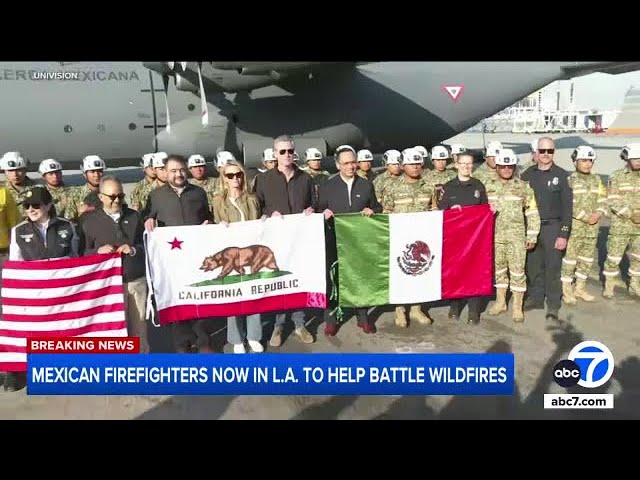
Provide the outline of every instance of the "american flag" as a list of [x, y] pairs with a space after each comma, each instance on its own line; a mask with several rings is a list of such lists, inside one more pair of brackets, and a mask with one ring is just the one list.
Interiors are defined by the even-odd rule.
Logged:
[[0, 371], [26, 371], [26, 352], [27, 338], [38, 337], [127, 337], [122, 276], [122, 260], [120, 254], [109, 255], [97, 254], [84, 257], [38, 261], [5, 261], [2, 272], [1, 294], [2, 298], [2, 316], [0, 320]]

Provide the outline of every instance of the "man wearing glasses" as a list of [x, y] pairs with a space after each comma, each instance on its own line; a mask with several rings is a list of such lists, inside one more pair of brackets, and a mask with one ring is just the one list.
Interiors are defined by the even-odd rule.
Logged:
[[126, 318], [129, 335], [140, 338], [141, 352], [149, 352], [145, 322], [145, 306], [147, 291], [145, 273], [145, 257], [143, 239], [144, 225], [138, 212], [126, 206], [122, 183], [118, 178], [111, 176], [103, 176], [100, 181], [97, 195], [102, 203], [102, 207], [84, 216], [81, 226], [82, 240], [81, 249], [84, 255], [97, 254], [122, 254], [124, 298], [126, 307]]
[[528, 253], [527, 258], [528, 287], [524, 310], [543, 309], [545, 297], [547, 301], [547, 319], [556, 320], [561, 306], [562, 290], [561, 273], [563, 253], [566, 248], [571, 229], [573, 212], [573, 194], [568, 181], [570, 173], [554, 164], [555, 147], [553, 139], [543, 136], [538, 142], [538, 162], [523, 173], [522, 179], [528, 182], [534, 191], [541, 221], [541, 227], [535, 248]]
[[[278, 166], [262, 174], [260, 179], [256, 186], [256, 195], [264, 215], [278, 217], [290, 214], [313, 214], [314, 196], [313, 181], [310, 175], [301, 170], [294, 162], [295, 146], [293, 138], [287, 135], [281, 135], [274, 140], [273, 147]], [[304, 343], [314, 343], [313, 336], [306, 330], [304, 310], [290, 311], [296, 334]], [[288, 312], [279, 312], [276, 316], [273, 333], [270, 342], [271, 347], [279, 347], [282, 343], [283, 326]]]

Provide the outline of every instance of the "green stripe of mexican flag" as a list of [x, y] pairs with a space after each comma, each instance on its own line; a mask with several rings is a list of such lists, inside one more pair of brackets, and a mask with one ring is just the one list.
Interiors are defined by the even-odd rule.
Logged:
[[493, 216], [488, 207], [483, 205], [454, 210], [396, 214], [380, 214], [368, 217], [357, 214], [335, 215], [336, 242], [338, 257], [338, 302], [341, 307], [359, 307], [401, 304], [415, 304], [450, 298], [492, 294], [493, 261], [492, 257], [493, 235]]

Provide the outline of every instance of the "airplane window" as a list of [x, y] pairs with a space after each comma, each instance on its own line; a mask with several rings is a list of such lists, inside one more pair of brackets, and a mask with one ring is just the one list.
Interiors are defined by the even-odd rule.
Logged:
[[129, 123], [128, 128], [133, 131], [134, 130], [138, 127], [137, 126], [135, 123]]
[[189, 111], [193, 111], [195, 109], [195, 105], [190, 103], [187, 108], [188, 108]]
[[69, 125], [65, 125], [64, 128], [64, 132], [66, 133], [70, 133], [72, 131], [72, 127]]

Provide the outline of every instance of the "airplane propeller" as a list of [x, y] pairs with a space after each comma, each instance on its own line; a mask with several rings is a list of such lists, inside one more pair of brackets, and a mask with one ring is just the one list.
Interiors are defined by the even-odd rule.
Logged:
[[209, 122], [208, 107], [206, 97], [206, 93], [204, 87], [202, 75], [202, 67], [201, 69], [202, 62], [197, 62], [197, 70], [198, 74], [199, 86], [201, 101], [201, 119], [203, 127], [208, 126]]
[[167, 133], [171, 133], [171, 126], [169, 106], [168, 96], [169, 82], [169, 75], [162, 75], [165, 101], [166, 121], [166, 129]]

